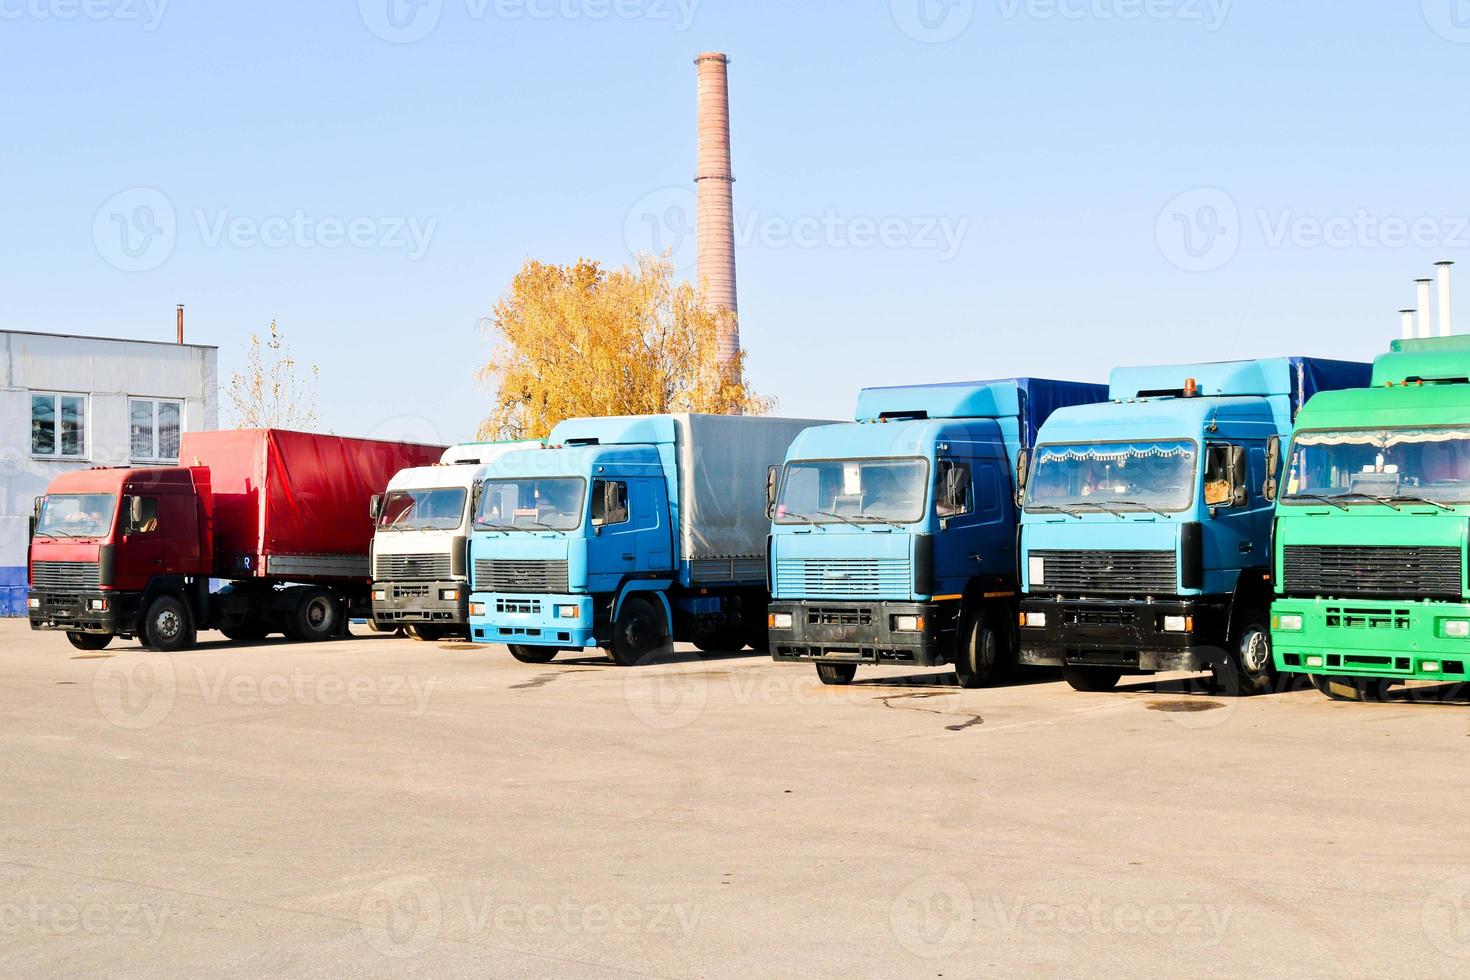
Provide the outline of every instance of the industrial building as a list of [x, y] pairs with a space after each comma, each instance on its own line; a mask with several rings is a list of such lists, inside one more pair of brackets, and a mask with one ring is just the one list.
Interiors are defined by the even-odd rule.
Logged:
[[35, 500], [57, 474], [80, 468], [178, 463], [180, 432], [218, 427], [217, 348], [210, 346], [0, 330], [0, 616], [25, 615], [29, 526]]

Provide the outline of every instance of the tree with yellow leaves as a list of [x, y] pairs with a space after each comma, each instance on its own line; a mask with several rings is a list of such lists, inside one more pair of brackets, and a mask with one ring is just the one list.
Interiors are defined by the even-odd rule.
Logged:
[[306, 367], [309, 377], [298, 377], [297, 363], [276, 321], [272, 319], [267, 338], [253, 332], [249, 338], [244, 370], [232, 374], [227, 391], [235, 427], [240, 429], [259, 428], [309, 429], [316, 423], [316, 386], [319, 370], [315, 363]]
[[744, 351], [723, 367], [717, 359], [717, 341], [732, 312], [711, 308], [689, 282], [676, 282], [670, 258], [640, 255], [636, 266], [609, 270], [586, 258], [566, 267], [528, 261], [492, 312], [497, 345], [488, 364], [479, 371], [481, 379], [496, 386], [495, 406], [479, 431], [483, 439], [543, 438], [558, 423], [568, 418], [689, 412], [720, 414], [761, 414], [773, 408], [772, 400], [756, 395], [743, 378]]

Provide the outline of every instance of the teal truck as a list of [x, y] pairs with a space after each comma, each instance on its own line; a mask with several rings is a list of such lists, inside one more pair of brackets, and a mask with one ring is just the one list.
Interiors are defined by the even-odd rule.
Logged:
[[1273, 635], [1275, 664], [1281, 672], [1306, 675], [1323, 694], [1338, 700], [1380, 700], [1392, 685], [1412, 680], [1455, 682], [1470, 680], [1470, 592], [1466, 582], [1467, 518], [1470, 514], [1470, 337], [1399, 340], [1375, 362], [1371, 387], [1321, 394], [1300, 414], [1286, 455], [1275, 521]]

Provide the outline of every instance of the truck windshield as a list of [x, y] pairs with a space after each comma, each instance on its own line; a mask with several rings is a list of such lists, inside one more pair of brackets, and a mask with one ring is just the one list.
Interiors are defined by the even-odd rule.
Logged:
[[1375, 501], [1470, 503], [1470, 427], [1427, 427], [1378, 430], [1320, 430], [1299, 432], [1293, 441], [1283, 499], [1340, 498], [1345, 505], [1372, 505]]
[[887, 459], [796, 461], [787, 465], [775, 517], [779, 524], [818, 523], [914, 523], [924, 517], [929, 486], [927, 460], [921, 459]]
[[1151, 442], [1058, 444], [1038, 446], [1028, 486], [1026, 510], [1069, 510], [1075, 508], [1115, 511], [1134, 510], [1181, 511], [1191, 506], [1197, 453], [1196, 443], [1187, 440]]
[[108, 494], [80, 494], [76, 495], [49, 495], [45, 498], [36, 532], [38, 536], [51, 537], [97, 537], [107, 535], [111, 530], [117, 498]]
[[581, 525], [583, 515], [586, 481], [580, 478], [551, 478], [545, 479], [487, 480], [483, 485], [475, 523], [477, 527], [506, 531], [572, 530]]
[[435, 489], [396, 491], [389, 492], [384, 501], [378, 527], [384, 530], [455, 530], [462, 522], [467, 492], [464, 488], [440, 488]]

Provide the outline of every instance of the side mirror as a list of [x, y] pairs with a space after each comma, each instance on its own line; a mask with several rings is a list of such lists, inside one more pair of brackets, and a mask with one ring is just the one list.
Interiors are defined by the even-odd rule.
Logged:
[[1268, 440], [1266, 454], [1266, 480], [1263, 489], [1263, 495], [1267, 501], [1274, 502], [1277, 498], [1279, 491], [1279, 477], [1281, 461], [1281, 440], [1279, 436], [1272, 435]]
[[1247, 505], [1249, 501], [1247, 456], [1245, 447], [1239, 446], [1232, 446], [1230, 456], [1231, 490], [1231, 507], [1242, 507]]
[[369, 515], [371, 520], [376, 523], [381, 514], [383, 499], [383, 495], [374, 495], [370, 498]]
[[781, 468], [778, 464], [767, 467], [765, 492], [766, 506], [766, 516], [768, 521], [774, 519], [777, 493]]
[[142, 497], [133, 496], [128, 498], [128, 507], [129, 525], [130, 529], [140, 527], [144, 522], [144, 509]]
[[1018, 452], [1016, 463], [1016, 472], [1017, 488], [1015, 502], [1018, 508], [1023, 507], [1027, 489], [1031, 456], [1031, 450], [1023, 449]]

